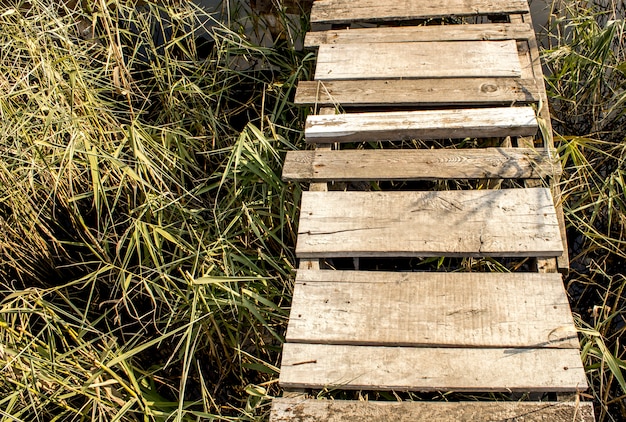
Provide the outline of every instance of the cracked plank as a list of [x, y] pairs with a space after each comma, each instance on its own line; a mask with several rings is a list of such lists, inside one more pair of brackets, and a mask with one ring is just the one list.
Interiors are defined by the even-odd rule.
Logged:
[[522, 347], [579, 348], [579, 342], [561, 276], [557, 274], [515, 273], [408, 273], [341, 271], [314, 271], [298, 270], [286, 340], [292, 343], [311, 343], [401, 346], [502, 347]]
[[522, 257], [529, 256], [542, 257], [559, 256], [563, 251], [554, 207], [550, 191], [544, 188], [526, 189], [431, 192], [304, 192], [303, 196], [296, 254], [301, 258], [345, 257], [485, 256]]

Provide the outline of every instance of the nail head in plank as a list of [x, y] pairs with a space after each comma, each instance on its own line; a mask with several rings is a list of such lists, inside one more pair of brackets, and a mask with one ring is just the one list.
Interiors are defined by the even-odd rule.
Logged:
[[543, 188], [522, 189], [421, 192], [396, 191], [392, 192], [303, 192], [296, 253], [299, 258], [354, 257], [477, 256], [526, 257], [547, 257], [560, 255], [563, 249], [553, 202], [549, 189]]
[[323, 116], [309, 115], [306, 120], [305, 133], [306, 142], [311, 143], [356, 142], [413, 139], [443, 139], [450, 138], [523, 136], [536, 134], [538, 128], [534, 110], [530, 107], [500, 107], [496, 108], [427, 110], [400, 112], [355, 113]]
[[560, 274], [516, 273], [402, 273], [369, 271], [299, 271], [297, 276], [286, 339], [292, 343], [310, 343], [358, 345], [453, 347], [473, 347], [580, 348], [577, 333]]
[[288, 398], [277, 398], [273, 400], [270, 422], [317, 422], [321, 421], [332, 422], [380, 422], [384, 421], [407, 422], [473, 422], [477, 421], [490, 422], [517, 421], [532, 422], [594, 422], [593, 404], [589, 402], [465, 402], [391, 402], [332, 400], [308, 400]]
[[509, 179], [544, 178], [552, 176], [560, 170], [560, 164], [555, 162], [550, 151], [546, 150], [507, 148], [486, 148], [484, 149], [417, 149], [395, 150], [390, 149], [374, 150], [299, 151], [291, 151], [287, 153], [284, 163], [282, 176], [284, 180], [316, 182], [343, 181], [421, 180], [476, 179], [486, 178]]
[[279, 384], [285, 388], [333, 388], [365, 390], [483, 392], [555, 392], [578, 391], [587, 389], [587, 382], [579, 352], [575, 349], [531, 349], [391, 347], [284, 343]]
[[371, 22], [413, 20], [451, 16], [500, 15], [526, 12], [530, 10], [526, 0], [513, 0], [496, 2], [489, 0], [448, 0], [440, 2], [432, 2], [420, 0], [396, 0], [392, 2], [382, 2], [378, 0], [316, 0], [313, 5], [310, 17], [313, 24], [320, 23], [329, 23], [333, 24], [344, 23], [348, 24], [356, 21]]
[[416, 105], [476, 105], [526, 103], [539, 101], [539, 93], [535, 79], [507, 78], [449, 78], [444, 79], [404, 79], [382, 80], [310, 81], [302, 81], [298, 83], [294, 103], [301, 105], [334, 105], [339, 104], [343, 106], [377, 106], [388, 105], [393, 106]]
[[506, 41], [471, 41], [437, 42], [380, 43], [321, 45], [318, 52], [315, 80], [322, 80], [417, 78], [478, 77], [521, 77], [522, 73], [516, 42], [511, 39]]
[[534, 36], [534, 32], [529, 24], [492, 24], [417, 26], [399, 27], [363, 28], [310, 32], [305, 35], [305, 48], [316, 48], [320, 45], [325, 44], [373, 43], [406, 42], [451, 41], [488, 41], [517, 39], [524, 40]]

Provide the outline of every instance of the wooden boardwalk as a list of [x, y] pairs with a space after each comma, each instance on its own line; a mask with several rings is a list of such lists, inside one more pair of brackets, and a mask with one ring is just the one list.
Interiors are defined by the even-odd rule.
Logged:
[[[279, 380], [286, 394], [274, 400], [270, 421], [594, 421], [592, 405], [578, 397], [587, 387], [577, 334], [561, 276], [568, 271], [567, 248], [558, 182], [560, 167], [554, 148], [541, 67], [527, 1], [448, 0], [439, 2], [412, 0], [315, 0], [311, 14], [312, 29], [304, 45], [317, 53], [315, 80], [299, 83], [295, 102], [313, 109], [306, 122], [305, 136], [312, 149], [288, 153], [282, 177], [311, 185], [303, 194], [296, 252], [300, 260]], [[390, 402], [312, 399], [319, 390], [348, 390], [453, 393], [501, 392], [518, 398], [528, 393], [535, 401]], [[374, 271], [377, 262], [429, 258], [501, 259], [516, 263], [509, 272], [439, 272], [403, 268]], [[335, 260], [352, 263], [338, 269]]]

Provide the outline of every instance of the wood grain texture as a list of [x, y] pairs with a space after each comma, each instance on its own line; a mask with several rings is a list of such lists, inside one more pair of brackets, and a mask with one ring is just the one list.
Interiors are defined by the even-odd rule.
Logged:
[[478, 138], [534, 135], [538, 128], [534, 110], [530, 107], [502, 107], [498, 108], [429, 110], [402, 112], [357, 113], [332, 115], [309, 115], [306, 120], [305, 131], [306, 141], [310, 143], [358, 142], [394, 140], [459, 138], [474, 137]]
[[552, 198], [547, 188], [525, 189], [425, 192], [398, 191], [394, 192], [303, 192], [296, 255], [301, 258], [346, 257], [485, 256], [522, 257], [527, 256], [544, 257], [557, 256], [562, 253], [562, 244]]
[[391, 402], [295, 399], [278, 398], [273, 400], [270, 422], [320, 422], [381, 422], [385, 421], [404, 422], [474, 422], [478, 421], [487, 422], [594, 422], [593, 405], [589, 402], [422, 402]]
[[315, 80], [325, 80], [413, 78], [480, 77], [521, 77], [522, 73], [516, 42], [512, 40], [505, 41], [477, 41], [376, 43], [321, 45], [318, 50], [317, 65], [315, 75]]
[[487, 0], [450, 0], [434, 2], [419, 0], [398, 0], [391, 2], [382, 2], [378, 0], [316, 0], [313, 5], [311, 13], [311, 23], [351, 23], [357, 21], [367, 21], [371, 22], [412, 20], [450, 16], [467, 16], [521, 13], [529, 10], [528, 3], [524, 0], [495, 1]]
[[586, 388], [587, 383], [578, 349], [536, 349], [388, 347], [311, 344], [284, 343], [281, 370], [279, 381], [282, 388], [330, 388], [374, 390], [484, 392], [492, 391], [539, 392], [557, 392], [578, 391]]
[[291, 181], [326, 182], [333, 181], [414, 180], [479, 179], [483, 178], [514, 179], [536, 178], [541, 179], [560, 174], [560, 164], [554, 160], [552, 151], [545, 150], [506, 148], [486, 148], [484, 149], [459, 149], [353, 150], [315, 151], [291, 151], [287, 153], [283, 168], [283, 179]]
[[310, 32], [306, 34], [304, 45], [308, 48], [316, 48], [323, 44], [372, 43], [442, 41], [488, 41], [517, 39], [524, 40], [534, 36], [534, 32], [528, 24], [485, 24], [463, 25], [446, 25], [368, 28], [361, 28]]
[[394, 106], [417, 105], [458, 105], [507, 104], [537, 102], [539, 98], [537, 85], [534, 79], [509, 78], [449, 78], [444, 79], [417, 79], [322, 81], [302, 81], [298, 84], [294, 100], [297, 105], [318, 105], [366, 106], [378, 106], [387, 105]]
[[293, 343], [349, 344], [360, 345], [411, 346], [567, 348], [579, 349], [579, 342], [560, 274], [514, 273], [507, 274], [489, 273], [412, 273], [337, 271], [298, 271], [286, 339]]

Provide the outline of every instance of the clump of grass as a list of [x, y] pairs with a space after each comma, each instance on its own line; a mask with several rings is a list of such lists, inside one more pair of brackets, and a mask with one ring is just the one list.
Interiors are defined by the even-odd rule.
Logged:
[[71, 9], [60, 2], [14, 0], [0, 6], [0, 150], [0, 293], [0, 408], [4, 420], [212, 420], [255, 420], [267, 410], [267, 396], [277, 391], [275, 384], [277, 351], [281, 343], [294, 258], [291, 254], [299, 190], [280, 181], [281, 153], [300, 141], [300, 118], [288, 104], [289, 88], [307, 69], [307, 61], [288, 48], [283, 51], [252, 45], [235, 27], [243, 24], [234, 18], [228, 27], [192, 3], [173, 1], [148, 2], [139, 8], [121, 1], [86, 2]]
[[573, 270], [568, 282], [569, 291], [574, 300], [574, 308], [580, 315], [579, 323], [583, 355], [599, 420], [618, 421], [626, 417], [626, 350], [622, 343], [626, 322], [626, 305], [624, 298], [626, 255], [626, 202], [625, 197], [626, 177], [626, 47], [624, 33], [626, 29], [623, 3], [596, 1], [554, 1], [551, 25], [551, 46], [543, 54], [550, 71], [547, 80], [558, 144], [564, 170], [561, 185], [567, 222]]

